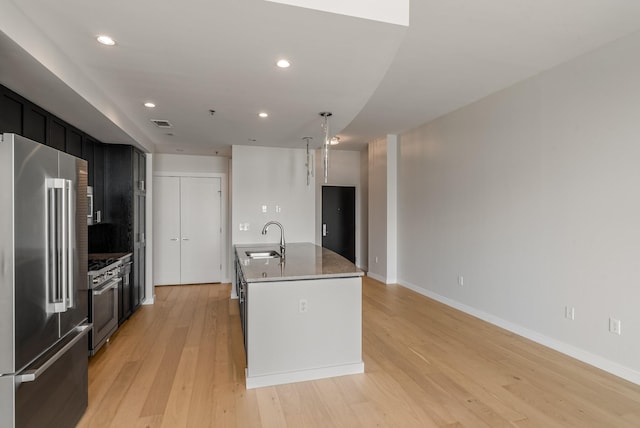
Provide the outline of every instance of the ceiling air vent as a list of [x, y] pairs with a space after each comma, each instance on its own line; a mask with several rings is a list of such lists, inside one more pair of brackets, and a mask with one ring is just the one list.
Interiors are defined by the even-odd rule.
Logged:
[[157, 127], [162, 128], [171, 128], [172, 126], [170, 122], [166, 120], [160, 120], [152, 119], [151, 122], [153, 122]]

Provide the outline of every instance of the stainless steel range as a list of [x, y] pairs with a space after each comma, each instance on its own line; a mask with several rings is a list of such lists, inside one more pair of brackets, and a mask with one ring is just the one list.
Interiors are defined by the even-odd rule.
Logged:
[[89, 263], [88, 282], [90, 290], [89, 295], [89, 322], [93, 323], [93, 329], [89, 339], [89, 346], [90, 354], [94, 356], [104, 343], [108, 342], [111, 336], [118, 329], [118, 289], [122, 280], [120, 273], [122, 262], [121, 258], [90, 258]]

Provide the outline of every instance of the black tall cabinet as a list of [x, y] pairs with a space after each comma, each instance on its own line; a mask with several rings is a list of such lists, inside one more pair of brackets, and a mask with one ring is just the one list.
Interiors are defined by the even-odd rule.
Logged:
[[105, 252], [133, 252], [131, 296], [131, 310], [135, 311], [145, 298], [146, 215], [145, 207], [146, 199], [146, 157], [142, 152], [132, 146], [108, 144], [104, 146], [104, 165], [105, 177], [104, 181], [105, 195], [104, 205], [106, 226], [104, 230]]

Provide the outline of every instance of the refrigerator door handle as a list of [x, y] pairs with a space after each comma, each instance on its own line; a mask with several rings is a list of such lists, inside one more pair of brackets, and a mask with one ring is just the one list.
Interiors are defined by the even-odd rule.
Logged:
[[65, 184], [65, 180], [56, 178], [54, 179], [49, 179], [47, 184], [48, 190], [47, 206], [48, 218], [49, 216], [47, 237], [48, 261], [47, 266], [48, 272], [47, 276], [49, 283], [47, 288], [48, 298], [48, 312], [61, 313], [66, 311], [66, 288], [64, 284], [66, 273], [66, 261], [67, 255], [64, 247], [66, 238], [64, 237], [65, 229], [65, 198], [64, 194]]
[[73, 184], [71, 180], [65, 180], [66, 208], [66, 234], [63, 235], [66, 240], [66, 256], [67, 268], [65, 285], [66, 290], [65, 292], [66, 296], [65, 300], [67, 309], [75, 307], [74, 294], [74, 278], [75, 274], [74, 267], [74, 251], [75, 223], [75, 219], [73, 215]]
[[69, 271], [68, 270], [68, 236], [69, 232], [68, 227], [68, 195], [66, 186], [67, 184], [65, 179], [57, 179], [60, 181], [61, 197], [60, 209], [61, 213], [60, 217], [60, 231], [59, 236], [61, 260], [60, 267], [61, 272], [60, 281], [58, 285], [60, 292], [60, 297], [63, 304], [63, 308], [61, 312], [66, 312], [67, 306], [67, 287]]
[[92, 324], [84, 324], [76, 327], [73, 331], [77, 334], [75, 336], [52, 356], [43, 363], [39, 364], [35, 367], [26, 369], [21, 374], [14, 376], [18, 382], [30, 382], [34, 381], [65, 354], [70, 349], [86, 335], [92, 330]]

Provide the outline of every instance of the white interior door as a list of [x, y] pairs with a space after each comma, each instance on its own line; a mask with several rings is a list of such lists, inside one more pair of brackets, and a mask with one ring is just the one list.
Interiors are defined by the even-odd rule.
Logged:
[[197, 283], [220, 282], [221, 278], [221, 182], [220, 178], [202, 177], [180, 177], [181, 213], [180, 219], [181, 229], [181, 255], [180, 282], [184, 284]]
[[159, 285], [171, 285], [180, 283], [180, 177], [154, 177], [154, 196], [153, 200], [154, 208], [153, 236], [154, 260], [153, 266], [154, 274], [154, 284]]

